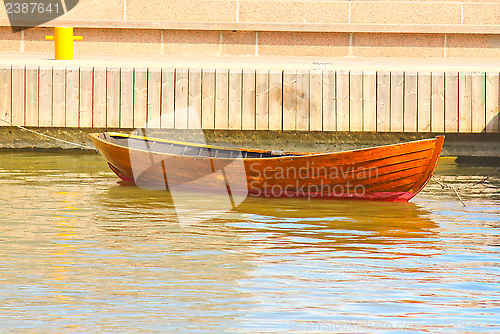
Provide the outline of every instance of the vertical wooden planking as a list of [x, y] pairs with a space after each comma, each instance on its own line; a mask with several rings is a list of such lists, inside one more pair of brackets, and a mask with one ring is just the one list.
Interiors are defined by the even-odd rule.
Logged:
[[349, 71], [338, 71], [337, 74], [336, 86], [337, 90], [336, 94], [337, 98], [337, 131], [350, 131], [350, 95], [349, 88], [350, 90], [349, 77]]
[[168, 68], [163, 68], [161, 72], [161, 103], [160, 118], [161, 116], [160, 127], [163, 129], [173, 129], [175, 121], [175, 115], [174, 111], [175, 107], [175, 70]]
[[310, 74], [308, 70], [297, 70], [297, 101], [296, 124], [296, 130], [303, 131], [309, 131], [310, 117]]
[[472, 120], [471, 89], [471, 73], [463, 73], [459, 73], [459, 133], [470, 133], [472, 129]]
[[[12, 121], [11, 114], [12, 116], [12, 70], [10, 65], [0, 65], [0, 118], [10, 122]], [[0, 126], [11, 126], [8, 123], [0, 121]], [[38, 114], [37, 117], [38, 120]]]
[[282, 130], [283, 110], [283, 70], [275, 70], [271, 69], [269, 72], [269, 130]]
[[79, 91], [80, 81], [80, 71], [79, 67], [72, 66], [66, 68], [66, 102], [65, 100], [66, 108], [66, 126], [75, 128], [79, 127], [79, 113], [80, 95]]
[[188, 90], [189, 86], [188, 81], [188, 69], [175, 69], [175, 95], [174, 99], [175, 103], [174, 128], [177, 129], [188, 129]]
[[297, 70], [284, 70], [283, 75], [283, 131], [292, 130], [292, 131], [296, 130], [297, 106]]
[[431, 98], [432, 94], [431, 85], [431, 72], [418, 72], [418, 88], [417, 92], [418, 98], [418, 126], [417, 128], [418, 132], [431, 132]]
[[498, 133], [500, 128], [499, 126], [500, 100], [500, 86], [499, 73], [497, 72], [495, 73], [487, 73], [486, 76], [486, 132], [491, 133]]
[[256, 70], [256, 130], [269, 130], [269, 74], [268, 70]]
[[92, 126], [95, 128], [107, 128], [107, 98], [108, 94], [107, 89], [108, 89], [107, 80], [108, 73], [106, 68], [95, 67], [93, 71], [93, 115]]
[[65, 108], [66, 94], [66, 76], [66, 72], [64, 68], [58, 68], [54, 67], [53, 70], [53, 108], [53, 127], [65, 127], [66, 123], [66, 112]]
[[481, 132], [485, 132], [486, 128], [486, 76], [484, 72], [474, 73], [472, 75], [472, 132], [477, 133]]
[[147, 69], [143, 68], [135, 68], [134, 72], [133, 105], [133, 124], [134, 128], [143, 128], [147, 126], [147, 115], [148, 93], [148, 74]]
[[134, 128], [134, 68], [121, 68], [120, 89], [120, 127], [125, 128]]
[[381, 71], [377, 73], [377, 132], [389, 132], [391, 128], [390, 126], [391, 116], [391, 100], [390, 91], [391, 93], [390, 84], [390, 72]]
[[157, 68], [148, 68], [147, 89], [148, 87], [147, 96], [147, 112], [146, 119], [148, 128], [160, 128], [161, 126], [160, 116], [161, 108], [161, 69]]
[[93, 86], [94, 88], [93, 79], [93, 72], [94, 72], [92, 67], [80, 67], [79, 96], [79, 127], [88, 128], [93, 126]]
[[203, 69], [202, 76], [202, 129], [215, 129], [215, 69]]
[[242, 116], [242, 70], [230, 70], [229, 73], [229, 130], [241, 130], [242, 126], [241, 120]]
[[403, 121], [404, 99], [404, 72], [393, 71], [391, 72], [390, 95], [390, 132], [403, 132]]
[[201, 123], [202, 101], [201, 95], [202, 89], [202, 73], [201, 69], [189, 69], [189, 90], [188, 88], [189, 95], [188, 126], [189, 129], [201, 129]]
[[364, 71], [363, 74], [363, 131], [368, 132], [375, 132], [377, 127], [377, 73], [374, 71]]
[[336, 106], [336, 72], [333, 70], [325, 70], [323, 73], [323, 108], [322, 112], [323, 122], [323, 131], [337, 131]]
[[454, 133], [458, 132], [458, 72], [446, 72], [445, 77], [445, 133]]
[[418, 104], [417, 93], [418, 89], [417, 76], [417, 72], [405, 72], [404, 77], [404, 94], [403, 127], [403, 132], [417, 132], [418, 124]]
[[255, 92], [256, 84], [255, 70], [243, 70], [243, 78], [242, 117], [242, 130], [255, 130], [255, 126], [256, 116], [255, 112], [256, 104], [256, 96]]
[[229, 102], [228, 104], [229, 95], [228, 70], [224, 69], [216, 69], [216, 90], [215, 113], [215, 129], [228, 129], [229, 125]]
[[21, 126], [25, 126], [25, 66], [15, 65], [12, 68], [12, 116], [11, 120], [13, 124]]
[[321, 70], [312, 70], [310, 73], [310, 120], [309, 127], [310, 131], [322, 131], [323, 127], [323, 117], [322, 113], [323, 103], [323, 74]]
[[42, 66], [39, 69], [39, 113], [38, 118], [40, 127], [52, 127], [52, 103], [53, 99], [52, 94], [53, 94], [52, 83], [53, 85], [52, 76], [52, 67]]
[[[26, 66], [26, 108], [26, 113], [25, 126], [36, 127], [38, 126], [39, 110], [39, 92], [38, 88], [39, 80], [39, 70], [38, 66]], [[4, 87], [0, 87], [1, 90]], [[0, 78], [1, 83], [2, 78]]]
[[[130, 88], [130, 72], [124, 72], [128, 74], [121, 80], [120, 68], [107, 68], [106, 72], [106, 88], [107, 96], [106, 111], [106, 121], [105, 126], [109, 128], [116, 128], [120, 127], [122, 123], [120, 119], [120, 107], [122, 103], [120, 99], [122, 95], [121, 90], [121, 81], [124, 81], [126, 81], [125, 86], [127, 89], [126, 93], [131, 94]], [[130, 124], [130, 116], [131, 115], [127, 114], [127, 119], [122, 126], [130, 127], [134, 124]]]
[[256, 70], [256, 121], [255, 125], [257, 130], [269, 130], [269, 74], [268, 70]]
[[350, 131], [357, 131], [355, 132], [363, 131], [363, 73], [359, 71], [351, 71], [350, 74], [349, 84], [350, 86], [350, 111], [349, 124]]
[[445, 131], [444, 119], [445, 115], [445, 86], [444, 81], [445, 77], [443, 72], [431, 72], [431, 85], [432, 89], [431, 104], [431, 132], [439, 132], [441, 133]]

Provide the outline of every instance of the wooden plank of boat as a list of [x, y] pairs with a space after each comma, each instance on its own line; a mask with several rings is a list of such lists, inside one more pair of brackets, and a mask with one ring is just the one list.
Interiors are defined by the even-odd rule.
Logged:
[[[400, 201], [407, 201], [414, 197], [427, 183], [436, 167], [444, 141], [444, 136], [422, 140], [350, 151], [329, 153], [306, 153], [241, 149], [189, 143], [114, 133], [96, 133], [90, 135], [92, 142], [108, 162], [112, 170], [123, 180], [144, 184], [171, 186], [188, 183], [199, 189], [225, 191], [229, 183], [231, 193], [246, 192], [251, 196], [278, 197], [298, 197], [343, 198]], [[219, 170], [223, 172], [225, 180], [206, 177]]]

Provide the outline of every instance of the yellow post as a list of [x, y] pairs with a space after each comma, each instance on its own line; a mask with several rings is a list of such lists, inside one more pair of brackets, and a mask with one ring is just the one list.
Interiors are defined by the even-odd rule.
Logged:
[[80, 36], [73, 36], [73, 28], [65, 27], [55, 27], [55, 31], [54, 36], [45, 36], [46, 40], [55, 40], [55, 60], [73, 60], [73, 41], [82, 41], [84, 37]]

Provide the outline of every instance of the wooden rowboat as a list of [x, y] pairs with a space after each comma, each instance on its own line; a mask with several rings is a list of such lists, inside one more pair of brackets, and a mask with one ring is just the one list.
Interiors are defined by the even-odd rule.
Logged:
[[342, 198], [396, 201], [407, 201], [414, 197], [427, 183], [436, 167], [444, 141], [444, 136], [398, 144], [334, 153], [305, 153], [240, 149], [196, 144], [108, 132], [90, 135], [92, 142], [107, 161], [110, 167], [122, 180], [136, 183], [138, 185], [164, 188], [180, 185], [186, 185], [190, 188], [214, 191], [227, 191], [231, 194], [241, 193], [252, 196], [277, 197]]

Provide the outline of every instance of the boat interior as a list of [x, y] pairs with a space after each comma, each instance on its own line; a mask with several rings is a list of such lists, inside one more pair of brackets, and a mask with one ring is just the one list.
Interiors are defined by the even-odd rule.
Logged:
[[97, 135], [100, 139], [113, 144], [133, 149], [146, 150], [156, 153], [198, 157], [225, 158], [229, 159], [246, 158], [275, 158], [279, 156], [294, 156], [305, 155], [297, 153], [278, 151], [250, 150], [215, 146], [167, 140], [115, 133], [104, 132]]

